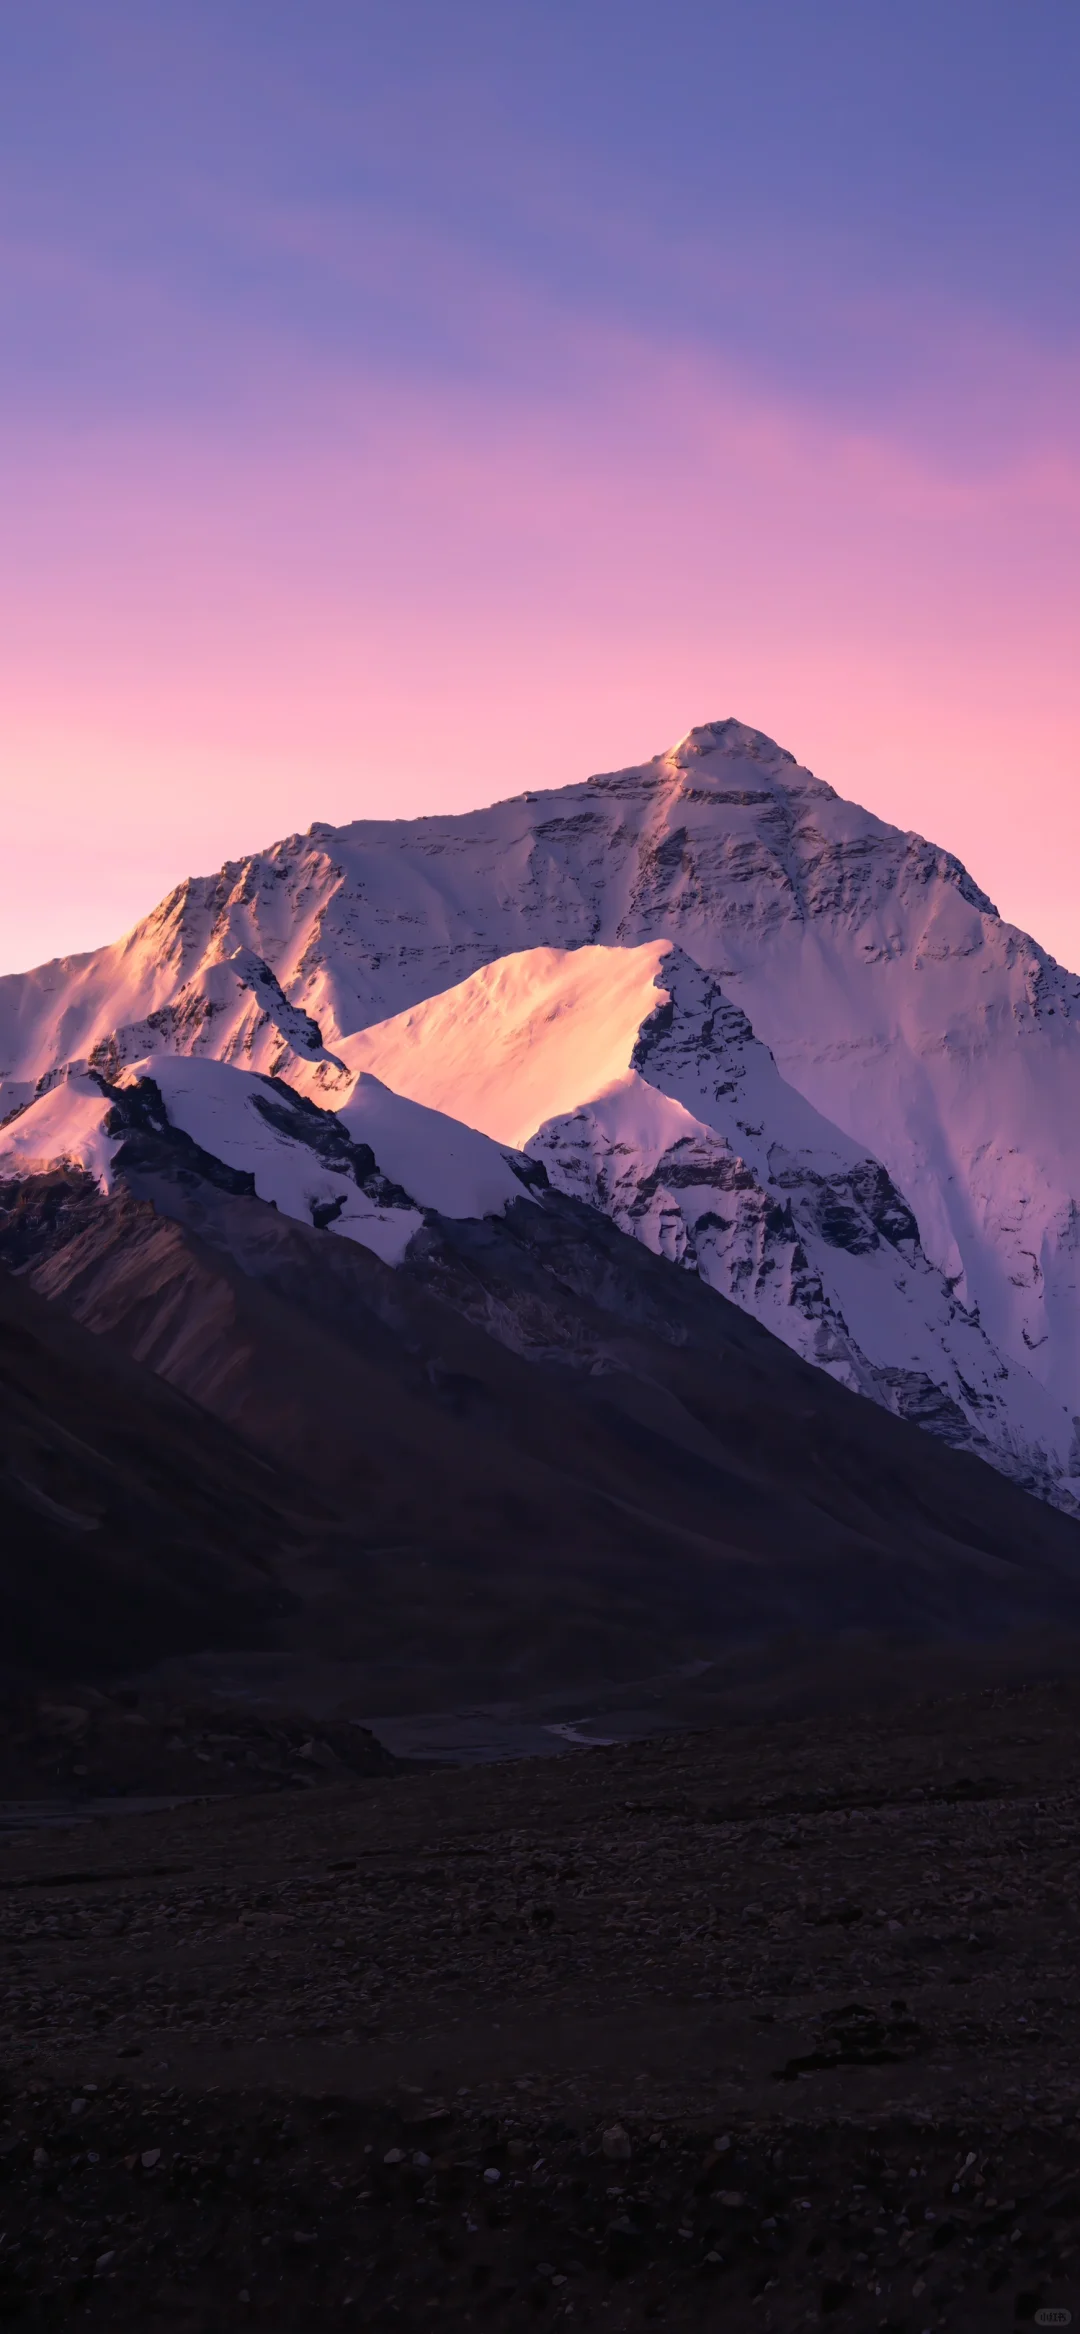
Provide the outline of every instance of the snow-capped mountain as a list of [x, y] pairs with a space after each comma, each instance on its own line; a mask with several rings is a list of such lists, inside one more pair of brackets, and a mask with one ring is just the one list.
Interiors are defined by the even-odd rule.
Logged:
[[461, 816], [314, 828], [182, 886], [116, 945], [0, 982], [0, 1107], [17, 1105], [73, 1058], [117, 1070], [158, 1050], [217, 1056], [318, 1086], [328, 1103], [345, 1090], [341, 1040], [449, 988], [494, 959], [525, 949], [674, 942], [744, 1010], [787, 1081], [889, 1175], [915, 1213], [924, 1250], [1009, 1364], [1021, 1362], [1071, 1414], [1080, 1411], [1080, 1141], [1080, 983], [1002, 919], [955, 858], [847, 803], [761, 734], [729, 720], [694, 730], [673, 750], [639, 766]]
[[180, 1137], [201, 1167], [296, 1219], [357, 1241], [398, 1266], [430, 1209], [448, 1218], [483, 1218], [531, 1195], [526, 1149], [551, 1184], [606, 1214], [658, 1254], [698, 1275], [835, 1378], [1068, 1506], [1076, 1495], [1071, 1419], [1019, 1364], [1007, 1364], [922, 1250], [916, 1220], [886, 1172], [787, 1083], [741, 1011], [684, 951], [660, 940], [638, 946], [520, 951], [481, 969], [453, 989], [341, 1041], [332, 1065], [335, 1108], [325, 1108], [326, 1052], [320, 1045], [291, 1058], [296, 1086], [202, 1055], [159, 1053], [115, 1070], [68, 1068], [0, 1129], [0, 1184], [63, 1164], [81, 1167], [105, 1190], [139, 1159], [140, 1137]]
[[840, 1381], [1061, 1499], [1080, 1488], [1080, 1459], [1070, 1416], [1020, 1364], [1007, 1364], [922, 1248], [914, 1215], [884, 1169], [786, 1082], [745, 1016], [683, 950], [658, 940], [632, 948], [535, 949], [503, 957], [435, 998], [339, 1042], [340, 1061], [361, 1081], [371, 1073], [418, 1102], [456, 1111], [488, 1136], [542, 1160], [551, 1184], [599, 1208], [658, 1253], [691, 1270]]
[[230, 1188], [248, 1192], [301, 1222], [354, 1239], [392, 1265], [399, 1262], [429, 1208], [454, 1219], [500, 1213], [515, 1199], [528, 1198], [537, 1171], [476, 1132], [414, 1101], [391, 1094], [373, 1076], [358, 1077], [346, 1107], [336, 1114], [320, 1109], [279, 1081], [211, 1060], [160, 1055], [121, 1070], [114, 1085], [99, 1071], [71, 1070], [0, 1129], [0, 1183], [15, 1183], [60, 1164], [83, 1169], [106, 1192], [137, 1152], [140, 1136], [168, 1133], [191, 1144], [202, 1172], [223, 1169]]

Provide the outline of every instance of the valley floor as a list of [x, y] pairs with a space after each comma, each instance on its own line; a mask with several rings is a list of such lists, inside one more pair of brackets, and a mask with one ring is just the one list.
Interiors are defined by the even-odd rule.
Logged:
[[365, 1777], [9, 1836], [1, 1845], [0, 2323], [209, 2334], [228, 2328], [576, 2328], [895, 2329], [1004, 2330], [1048, 2307], [1080, 2317], [1080, 1690], [1073, 1685], [986, 1689], [888, 1713], [755, 1723], [531, 1762]]

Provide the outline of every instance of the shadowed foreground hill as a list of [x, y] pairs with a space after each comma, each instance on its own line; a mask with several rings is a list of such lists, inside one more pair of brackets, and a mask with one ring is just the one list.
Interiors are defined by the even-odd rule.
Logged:
[[5, 1272], [0, 1272], [0, 1659], [7, 1674], [29, 1667], [52, 1673], [114, 1669], [211, 1642], [245, 1642], [283, 1608], [277, 1572], [286, 1546], [310, 1536], [302, 1511], [311, 1495], [292, 1496], [286, 1478], [200, 1407]]
[[[354, 1664], [353, 1683], [391, 1709], [447, 1693], [536, 1690], [601, 1676], [626, 1678], [791, 1631], [833, 1637], [854, 1629], [942, 1639], [1075, 1625], [1080, 1617], [1080, 1526], [965, 1456], [831, 1383], [713, 1291], [648, 1252], [591, 1209], [552, 1193], [480, 1222], [429, 1218], [400, 1269], [176, 1166], [166, 1142], [143, 1152], [107, 1201], [86, 1178], [24, 1186], [6, 1219], [5, 1243], [45, 1307], [58, 1353], [102, 1353], [102, 1381], [146, 1424], [98, 1463], [118, 1469], [150, 1438], [157, 1472], [130, 1489], [130, 1501], [174, 1503], [168, 1530], [126, 1524], [81, 1620], [69, 1602], [60, 1635], [118, 1666], [146, 1642], [132, 1616], [152, 1611], [161, 1652], [244, 1642]], [[19, 1545], [41, 1546], [75, 1594], [97, 1577], [93, 1535], [49, 1522], [38, 1505]], [[56, 1435], [89, 1396], [74, 1375], [55, 1383]], [[37, 1650], [43, 1620], [12, 1609], [11, 1645]], [[305, 1479], [308, 1530], [298, 1531], [291, 1484]], [[60, 1463], [48, 1497], [79, 1505]], [[260, 1473], [252, 1444], [289, 1477]], [[121, 1345], [145, 1373], [122, 1376]]]

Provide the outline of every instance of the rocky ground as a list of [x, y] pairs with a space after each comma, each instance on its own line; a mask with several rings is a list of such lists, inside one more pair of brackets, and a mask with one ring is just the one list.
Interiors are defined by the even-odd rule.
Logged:
[[675, 2328], [1002, 2329], [1080, 2307], [1079, 1691], [1049, 1686], [981, 1692], [870, 1718], [770, 1722], [514, 1765], [337, 1778], [239, 1797], [10, 1835], [0, 1849], [3, 2095], [0, 2099], [0, 2319], [25, 2327], [220, 2329], [507, 2327]]

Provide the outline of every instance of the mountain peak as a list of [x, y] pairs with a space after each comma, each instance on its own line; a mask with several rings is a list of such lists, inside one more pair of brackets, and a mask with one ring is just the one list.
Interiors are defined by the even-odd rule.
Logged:
[[707, 758], [719, 753], [732, 757], [745, 757], [797, 767], [794, 756], [765, 733], [732, 716], [693, 726], [663, 758], [682, 764], [696, 758]]
[[742, 790], [778, 784], [786, 793], [809, 794], [836, 800], [835, 790], [796, 762], [795, 756], [765, 733], [731, 716], [694, 726], [672, 746], [639, 765], [589, 778], [589, 786], [620, 788], [635, 782], [655, 785], [658, 779], [682, 781], [691, 774], [695, 792], [705, 783], [719, 795], [729, 794], [742, 777]]

